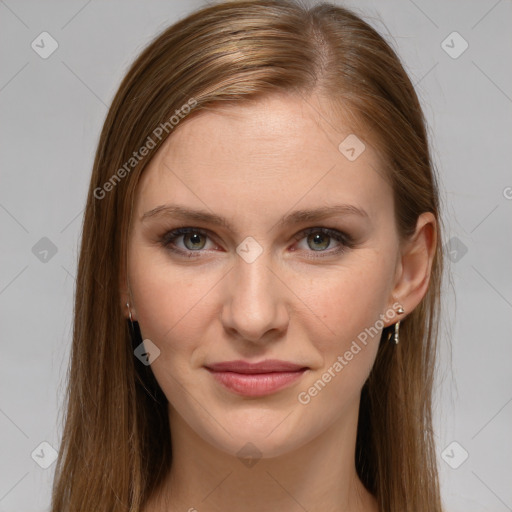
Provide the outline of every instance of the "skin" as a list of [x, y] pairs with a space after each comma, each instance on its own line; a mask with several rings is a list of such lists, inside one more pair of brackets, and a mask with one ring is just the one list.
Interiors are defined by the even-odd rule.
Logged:
[[[233, 510], [256, 511], [377, 511], [377, 504], [357, 477], [354, 459], [360, 392], [374, 362], [380, 335], [373, 337], [323, 389], [306, 404], [298, 402], [298, 394], [309, 389], [348, 350], [358, 335], [399, 302], [407, 313], [386, 319], [385, 326], [407, 317], [426, 293], [435, 246], [435, 219], [431, 213], [421, 214], [414, 237], [400, 245], [395, 223], [391, 189], [379, 171], [379, 160], [363, 134], [366, 148], [355, 161], [349, 161], [337, 147], [352, 131], [328, 114], [325, 101], [314, 95], [306, 101], [297, 96], [273, 95], [253, 103], [202, 112], [183, 122], [157, 153], [142, 176], [134, 207], [128, 257], [128, 281], [122, 287], [124, 313], [129, 300], [133, 320], [138, 320], [144, 340], [149, 339], [162, 351], [150, 366], [168, 399], [174, 466], [159, 492], [153, 496], [144, 511], [180, 510], [217, 511]], [[259, 399], [238, 396], [220, 385], [203, 366], [208, 363], [240, 359], [259, 361], [270, 358], [294, 362], [310, 368], [290, 387]], [[291, 211], [343, 203], [366, 210], [368, 217], [349, 214], [280, 227], [277, 222]], [[228, 218], [235, 230], [199, 221], [181, 220], [168, 215], [142, 216], [156, 207], [170, 203], [206, 210]], [[202, 228], [208, 236], [177, 236], [174, 246], [199, 257], [180, 256], [159, 243], [163, 234], [178, 227]], [[343, 244], [332, 237], [296, 236], [305, 228], [332, 228], [352, 235], [355, 244], [337, 255], [334, 251]], [[254, 238], [264, 251], [250, 264], [235, 251], [248, 236]], [[236, 454], [249, 442], [256, 447], [254, 466], [248, 468]]]

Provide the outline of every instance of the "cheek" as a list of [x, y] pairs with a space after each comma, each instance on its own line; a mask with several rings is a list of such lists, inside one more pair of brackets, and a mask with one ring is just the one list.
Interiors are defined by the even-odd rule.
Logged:
[[[355, 337], [366, 328], [372, 326], [379, 319], [379, 315], [383, 313], [389, 297], [391, 280], [389, 279], [390, 271], [385, 263], [376, 259], [365, 258], [366, 264], [341, 267], [334, 272], [315, 280], [309, 280], [299, 293], [306, 298], [305, 302], [311, 305], [312, 309], [329, 329], [333, 339], [346, 342]], [[325, 341], [332, 346], [327, 337]]]
[[368, 376], [373, 365], [378, 349], [384, 323], [381, 315], [385, 313], [390, 291], [391, 260], [386, 261], [373, 252], [369, 252], [358, 260], [357, 264], [341, 267], [330, 275], [303, 283], [302, 289], [297, 291], [299, 296], [306, 297], [304, 302], [309, 305], [317, 317], [314, 321], [318, 327], [318, 319], [323, 325], [324, 336], [314, 336], [312, 330], [308, 336], [322, 360], [322, 368], [315, 372], [309, 383], [320, 379], [324, 383], [329, 383], [330, 392], [325, 394], [325, 399], [336, 389], [335, 393], [341, 389], [358, 391]]
[[[212, 315], [212, 308], [208, 306], [208, 295], [218, 280], [218, 275], [212, 272], [202, 271], [192, 271], [171, 263], [165, 253], [156, 255], [154, 251], [141, 249], [134, 254], [130, 261], [130, 284], [136, 311], [136, 316], [144, 339], [148, 338], [158, 346], [164, 356], [169, 356], [169, 364], [174, 364], [175, 357], [190, 353], [205, 336], [205, 326], [211, 320], [208, 315]], [[172, 352], [174, 359], [170, 357]]]
[[[145, 257], [141, 254], [139, 258], [133, 260], [130, 270], [130, 283], [141, 333], [143, 339], [149, 339], [160, 349], [160, 354], [151, 365], [152, 371], [170, 403], [176, 404], [187, 403], [185, 389], [194, 389], [197, 383], [191, 363], [198, 348], [207, 335], [204, 324], [208, 321], [207, 301], [206, 296], [214, 283], [205, 272], [201, 278], [192, 278], [190, 273], [181, 272], [179, 267], [170, 265], [168, 261], [163, 263], [149, 254]], [[189, 409], [190, 405], [181, 407], [185, 412]]]

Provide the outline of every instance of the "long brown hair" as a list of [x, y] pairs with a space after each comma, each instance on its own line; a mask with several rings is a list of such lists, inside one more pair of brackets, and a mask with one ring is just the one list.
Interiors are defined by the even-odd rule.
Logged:
[[52, 512], [140, 511], [169, 470], [172, 459], [166, 398], [148, 366], [141, 364], [133, 353], [138, 338], [123, 315], [120, 285], [124, 278], [132, 206], [140, 176], [159, 147], [189, 116], [222, 103], [251, 101], [274, 92], [298, 93], [304, 97], [317, 92], [350, 114], [352, 131], [380, 152], [382, 168], [393, 187], [397, 228], [403, 241], [414, 232], [419, 214], [431, 211], [438, 221], [437, 244], [427, 294], [401, 324], [399, 345], [381, 342], [373, 369], [362, 390], [356, 449], [356, 468], [364, 485], [376, 496], [381, 511], [441, 512], [441, 505], [432, 426], [432, 395], [439, 320], [441, 280], [443, 268], [438, 190], [422, 109], [410, 80], [393, 49], [370, 25], [348, 9], [325, 3], [307, 7], [297, 1], [230, 1], [200, 9], [162, 32], [136, 59], [119, 87], [103, 127], [96, 154], [85, 211], [76, 287], [73, 339], [66, 397], [66, 415], [53, 486]]

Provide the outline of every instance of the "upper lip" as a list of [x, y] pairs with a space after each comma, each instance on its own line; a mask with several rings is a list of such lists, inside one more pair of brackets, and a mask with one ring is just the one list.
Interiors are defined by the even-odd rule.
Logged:
[[257, 363], [253, 363], [241, 360], [230, 361], [214, 363], [206, 365], [207, 368], [213, 371], [229, 371], [237, 373], [249, 374], [298, 371], [307, 368], [303, 365], [297, 364], [290, 362], [272, 359], [263, 361]]

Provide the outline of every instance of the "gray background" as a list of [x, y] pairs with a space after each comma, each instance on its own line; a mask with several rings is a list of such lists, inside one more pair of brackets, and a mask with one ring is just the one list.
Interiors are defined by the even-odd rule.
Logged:
[[[0, 512], [48, 510], [54, 464], [45, 469], [38, 464], [51, 461], [51, 449], [43, 441], [58, 449], [60, 436], [61, 404], [71, 342], [72, 306], [81, 221], [95, 149], [108, 106], [128, 65], [157, 32], [200, 5], [201, 1], [28, 1], [0, 0], [0, 77], [1, 159], [0, 218], [2, 242], [0, 274], [1, 336], [0, 379]], [[511, 165], [512, 127], [512, 4], [510, 0], [460, 1], [395, 0], [338, 2], [355, 9], [387, 38], [398, 51], [420, 95], [429, 126], [433, 155], [440, 174], [446, 226], [444, 244], [452, 266], [454, 290], [447, 287], [439, 384], [436, 401], [436, 434], [444, 500], [449, 512], [512, 511], [512, 382], [510, 366], [512, 359], [512, 274], [511, 270], [512, 180]], [[50, 33], [60, 46], [45, 60], [30, 45], [44, 30]], [[457, 59], [463, 44], [456, 32], [470, 45]], [[451, 339], [453, 349], [451, 361], [447, 341]]]

